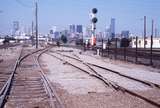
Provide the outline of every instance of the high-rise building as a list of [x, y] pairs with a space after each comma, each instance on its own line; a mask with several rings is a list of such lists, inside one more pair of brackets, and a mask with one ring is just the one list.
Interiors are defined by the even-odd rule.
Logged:
[[53, 33], [56, 32], [57, 32], [57, 26], [54, 26], [52, 27]]
[[91, 27], [89, 25], [86, 30], [88, 38], [89, 37], [91, 37], [92, 33]]
[[69, 29], [70, 33], [75, 33], [76, 29], [74, 24], [70, 25], [69, 24]]
[[104, 38], [108, 39], [110, 36], [110, 27], [106, 27], [105, 32], [105, 37]]
[[110, 36], [111, 38], [115, 38], [115, 18], [111, 18], [110, 31]]
[[50, 37], [54, 39], [58, 39], [60, 36], [60, 32], [58, 30], [57, 26], [52, 26], [50, 30]]
[[155, 29], [155, 37], [157, 37], [158, 33], [158, 29], [156, 27]]
[[56, 39], [60, 38], [60, 34], [57, 30], [55, 33], [54, 31], [54, 38]]
[[82, 33], [83, 31], [83, 26], [81, 25], [77, 25], [76, 28], [76, 32], [78, 33]]
[[13, 35], [17, 34], [16, 33], [19, 29], [19, 22], [17, 21], [13, 21]]

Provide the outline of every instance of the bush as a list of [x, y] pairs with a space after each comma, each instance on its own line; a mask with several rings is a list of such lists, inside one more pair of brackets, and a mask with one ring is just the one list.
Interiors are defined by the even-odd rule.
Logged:
[[63, 43], [67, 43], [67, 41], [68, 41], [66, 36], [62, 35], [61, 38], [61, 39]]

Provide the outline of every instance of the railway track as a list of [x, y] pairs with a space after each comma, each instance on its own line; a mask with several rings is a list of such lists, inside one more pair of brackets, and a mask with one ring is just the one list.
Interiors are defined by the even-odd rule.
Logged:
[[6, 45], [0, 45], [0, 49], [6, 49], [4, 48], [14, 47], [19, 45], [21, 44], [10, 44]]
[[[45, 49], [35, 50], [33, 51], [29, 50], [23, 49], [17, 59], [13, 69], [11, 73], [9, 73], [7, 81], [5, 80], [3, 81], [4, 83], [1, 89], [0, 94], [0, 108], [4, 108], [2, 107], [9, 108], [17, 107], [30, 108], [30, 107], [37, 108], [64, 108], [64, 107], [58, 98], [55, 94], [51, 85], [49, 81], [45, 75], [39, 61], [40, 55], [41, 55], [46, 51], [49, 49]], [[27, 53], [30, 52], [31, 51], [31, 53]]]
[[[150, 99], [144, 95], [142, 95], [134, 91], [123, 86], [118, 83], [116, 83], [110, 79], [109, 79], [105, 77], [96, 70], [93, 67], [93, 66], [99, 68], [109, 71], [120, 76], [128, 79], [131, 80], [141, 83], [144, 85], [148, 86], [149, 88], [153, 88], [153, 86], [159, 89], [160, 86], [156, 84], [151, 82], [145, 81], [139, 79], [124, 75], [120, 73], [107, 68], [103, 67], [93, 64], [87, 63], [79, 59], [79, 57], [73, 57], [59, 53], [58, 53], [54, 51], [49, 51], [51, 52], [46, 53], [64, 62], [65, 63], [70, 65], [90, 75], [91, 76], [95, 77], [102, 81], [107, 85], [115, 89], [115, 90], [119, 90], [125, 93], [127, 93], [131, 95], [141, 99], [159, 108], [160, 107], [160, 103], [154, 100]], [[80, 66], [75, 65], [75, 63], [71, 62], [69, 59], [75, 60], [79, 62], [89, 68], [87, 69], [89, 70], [87, 70], [83, 68], [82, 69], [82, 65]], [[68, 58], [67, 61], [64, 57], [64, 56]]]
[[[137, 81], [152, 87], [156, 87], [160, 89], [160, 85], [156, 83], [149, 81], [147, 81], [140, 79], [127, 75], [123, 74], [120, 72], [113, 70], [109, 68], [104, 67], [96, 64], [92, 63], [85, 62], [86, 64], [92, 66], [103, 69], [107, 71], [109, 71], [123, 77], [134, 80], [135, 81]], [[57, 54], [59, 54], [66, 57], [76, 60], [80, 62], [83, 62], [83, 60], [79, 59], [81, 58], [76, 55], [73, 55], [74, 57], [63, 54], [57, 52]]]

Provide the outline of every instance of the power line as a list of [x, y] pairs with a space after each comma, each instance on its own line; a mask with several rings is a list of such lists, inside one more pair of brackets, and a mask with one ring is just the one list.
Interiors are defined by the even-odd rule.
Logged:
[[28, 5], [24, 3], [20, 0], [15, 0], [17, 3], [24, 7], [30, 8], [34, 8], [32, 7], [34, 6]]

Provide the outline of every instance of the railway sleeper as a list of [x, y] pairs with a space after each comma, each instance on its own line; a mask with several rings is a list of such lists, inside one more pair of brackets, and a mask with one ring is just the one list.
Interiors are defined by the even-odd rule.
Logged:
[[38, 84], [36, 83], [41, 84], [42, 82], [42, 80], [28, 80], [30, 79], [22, 80], [15, 80], [14, 78], [13, 83], [24, 84], [28, 84], [26, 83], [31, 84]]
[[40, 94], [30, 94], [20, 95], [22, 94], [19, 95], [18, 93], [14, 95], [10, 95], [9, 94], [8, 99], [14, 99], [12, 100], [17, 99], [25, 99], [32, 98], [30, 99], [35, 98], [39, 98], [43, 97], [41, 98], [45, 97], [48, 98], [48, 95], [46, 93]]
[[[0, 82], [6, 82], [8, 79], [9, 78], [0, 78]], [[9, 77], [9, 76], [8, 75], [8, 77]]]
[[16, 95], [18, 91], [18, 95], [25, 95], [30, 94], [28, 95], [33, 94], [37, 94], [35, 95], [40, 94], [45, 94], [46, 92], [46, 91], [42, 89], [40, 90], [36, 90], [38, 91], [34, 90], [30, 91], [32, 90], [23, 91], [25, 90], [22, 91], [22, 90], [13, 91], [9, 94], [12, 95]]
[[[25, 99], [19, 99], [19, 98], [12, 100], [14, 99], [8, 99], [8, 102], [14, 103], [21, 102], [23, 103], [21, 104], [25, 104], [23, 102], [29, 103], [38, 102], [43, 102], [41, 101], [45, 102], [49, 102], [50, 100], [49, 101], [48, 97], [41, 97], [37, 98], [31, 98], [33, 99], [29, 98]], [[55, 99], [51, 101], [56, 101], [56, 99]]]
[[[46, 104], [47, 102], [48, 104], [49, 100], [47, 97], [41, 97], [39, 98], [35, 98], [21, 99], [22, 98], [18, 99], [19, 98], [12, 100], [14, 99], [8, 99], [7, 101], [9, 106], [10, 105], [17, 105], [18, 107], [19, 108], [19, 106], [22, 106], [33, 105], [31, 106], [36, 105], [38, 104], [39, 106], [41, 102], [42, 104], [42, 102]], [[34, 108], [33, 106], [32, 108]], [[23, 108], [24, 108], [24, 107], [23, 106]]]
[[18, 87], [25, 86], [23, 87], [33, 88], [42, 87], [42, 84], [38, 83], [33, 83], [35, 84], [31, 83], [17, 83], [19, 84], [14, 84], [12, 85]]
[[45, 87], [42, 85], [38, 86], [13, 86], [12, 88], [17, 90], [20, 89], [35, 90], [43, 89]]
[[26, 75], [26, 77], [18, 75], [15, 75], [14, 81], [39, 81], [37, 82], [41, 81], [41, 78], [39, 77], [31, 77]]

